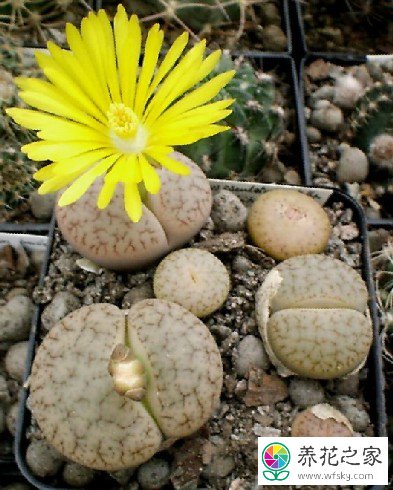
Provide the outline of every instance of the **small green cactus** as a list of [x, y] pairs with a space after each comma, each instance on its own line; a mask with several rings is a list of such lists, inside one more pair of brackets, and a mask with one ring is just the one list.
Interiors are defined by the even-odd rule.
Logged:
[[378, 167], [389, 169], [389, 173], [393, 173], [393, 84], [386, 84], [379, 83], [365, 93], [358, 103], [352, 119], [352, 125], [355, 129], [354, 142], [358, 147], [368, 154], [372, 163]]
[[32, 177], [34, 173], [37, 169], [35, 163], [31, 161], [21, 152], [11, 147], [1, 148], [0, 155], [0, 209], [7, 211], [14, 209], [26, 200], [31, 192], [35, 189], [36, 184]]
[[229, 56], [223, 56], [222, 60], [212, 75], [236, 67], [237, 72], [235, 76], [220, 94], [219, 98], [225, 99], [230, 98], [236, 99], [232, 107], [233, 112], [225, 121], [232, 129], [226, 132], [188, 146], [182, 150], [189, 157], [202, 165], [209, 177], [216, 178], [227, 178], [235, 174], [242, 178], [256, 176], [275, 153], [274, 149], [275, 143], [284, 130], [283, 112], [280, 107], [275, 105], [276, 92], [274, 79], [272, 75], [257, 72], [248, 62], [233, 62]]

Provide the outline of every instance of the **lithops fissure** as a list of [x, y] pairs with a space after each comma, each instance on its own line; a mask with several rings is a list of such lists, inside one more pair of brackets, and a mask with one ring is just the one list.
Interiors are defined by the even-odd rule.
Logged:
[[256, 295], [256, 315], [260, 333], [269, 356], [281, 374], [285, 376], [294, 374], [306, 377], [320, 379], [329, 379], [344, 376], [357, 371], [365, 363], [372, 340], [372, 326], [367, 310], [368, 295], [366, 285], [358, 273], [341, 261], [322, 255], [305, 255], [286, 260], [273, 269], [268, 275]]
[[70, 314], [53, 327], [39, 347], [33, 364], [30, 382], [30, 407], [46, 439], [67, 458], [88, 467], [109, 471], [136, 466], [146, 461], [165, 444], [194, 432], [207, 421], [218, 404], [222, 385], [223, 373], [221, 359], [217, 346], [207, 327], [197, 318], [179, 305], [156, 299], [140, 301], [131, 310], [123, 311], [112, 305], [98, 304], [83, 307]]
[[155, 195], [145, 194], [142, 219], [136, 223], [131, 222], [124, 208], [123, 191], [119, 184], [111, 202], [105, 209], [99, 210], [96, 203], [103, 182], [99, 178], [80, 199], [72, 205], [56, 208], [56, 213], [58, 225], [64, 237], [81, 255], [106, 268], [117, 270], [134, 270], [146, 266], [175, 248], [185, 243], [199, 231], [209, 216], [212, 204], [212, 196], [209, 183], [205, 175], [196, 164], [182, 154], [175, 152], [172, 156], [189, 167], [191, 171], [188, 176], [180, 176], [162, 168], [156, 170], [161, 180], [161, 191]]

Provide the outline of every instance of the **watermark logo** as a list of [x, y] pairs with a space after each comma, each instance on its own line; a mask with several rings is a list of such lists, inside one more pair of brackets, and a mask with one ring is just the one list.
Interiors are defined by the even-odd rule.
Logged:
[[261, 456], [262, 462], [267, 469], [263, 471], [263, 475], [267, 480], [272, 481], [282, 481], [288, 478], [290, 472], [284, 469], [289, 465], [291, 458], [289, 449], [284, 444], [275, 442], [268, 444], [263, 450]]
[[258, 485], [265, 485], [360, 485], [364, 486], [387, 485], [388, 481], [388, 437], [258, 437]]

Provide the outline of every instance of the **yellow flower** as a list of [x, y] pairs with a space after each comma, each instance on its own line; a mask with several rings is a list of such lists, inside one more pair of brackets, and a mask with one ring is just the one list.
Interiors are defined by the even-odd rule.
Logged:
[[125, 208], [131, 220], [138, 222], [142, 214], [141, 190], [154, 194], [160, 190], [160, 179], [155, 168], [161, 166], [180, 175], [186, 175], [189, 171], [187, 167], [169, 156], [175, 145], [186, 145], [229, 129], [229, 127], [215, 124], [232, 113], [228, 108], [234, 100], [211, 101], [233, 76], [233, 71], [222, 73], [200, 85], [218, 63], [221, 53], [219, 49], [204, 58], [206, 43], [202, 40], [182, 56], [189, 39], [186, 32], [177, 38], [159, 65], [157, 63], [163, 40], [163, 32], [157, 23], [149, 31], [145, 42], [143, 61], [139, 64], [142, 48], [142, 36], [138, 18], [134, 15], [129, 19], [123, 6], [119, 6], [112, 26], [105, 12], [91, 13], [82, 21], [80, 32], [75, 26], [67, 23], [66, 34], [70, 50], [62, 49], [53, 43], [48, 43], [49, 53], [36, 52], [36, 58], [47, 80], [24, 78], [17, 78], [16, 83], [21, 90], [20, 97], [34, 109], [10, 108], [7, 112], [16, 122], [29, 129], [36, 130], [40, 140], [23, 146], [22, 150], [33, 160], [54, 162], [39, 170], [33, 177], [43, 182], [38, 191], [43, 194], [56, 191], [69, 185], [58, 201], [60, 206], [71, 204], [80, 198], [98, 177], [104, 176], [103, 185], [97, 200], [98, 208], [103, 209], [110, 203], [118, 183], [123, 183]]

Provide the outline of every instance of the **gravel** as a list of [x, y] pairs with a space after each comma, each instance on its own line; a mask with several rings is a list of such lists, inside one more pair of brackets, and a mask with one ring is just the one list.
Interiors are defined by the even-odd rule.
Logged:
[[56, 198], [56, 194], [51, 194], [41, 195], [36, 191], [31, 193], [29, 197], [29, 202], [33, 216], [39, 220], [45, 220], [49, 221], [52, 215], [55, 203]]
[[325, 397], [324, 390], [321, 384], [317, 381], [309, 379], [293, 378], [289, 384], [289, 394], [293, 402], [300, 407], [303, 408], [321, 403], [323, 402]]
[[33, 440], [28, 446], [26, 454], [26, 461], [33, 474], [42, 478], [55, 475], [59, 470], [63, 463], [63, 459], [58, 452], [43, 440]]
[[60, 291], [54, 295], [53, 299], [44, 310], [41, 317], [42, 326], [48, 332], [54, 325], [68, 314], [81, 306], [80, 301], [76, 296], [67, 291]]
[[144, 464], [140, 466], [137, 472], [137, 478], [139, 483], [143, 489], [148, 490], [154, 490], [159, 489], [166, 485], [169, 481], [170, 475], [170, 468], [168, 462], [164, 460], [159, 458], [154, 457]]
[[95, 475], [95, 471], [73, 462], [69, 462], [64, 465], [63, 472], [63, 478], [66, 484], [75, 487], [83, 487], [91, 483]]
[[355, 431], [361, 432], [366, 431], [370, 423], [370, 418], [362, 402], [356, 399], [344, 395], [335, 397], [333, 401], [334, 406], [342, 412], [348, 419], [351, 423]]
[[235, 367], [236, 372], [241, 376], [246, 376], [252, 367], [264, 369], [268, 369], [270, 365], [270, 361], [262, 342], [260, 339], [252, 335], [246, 335], [239, 343], [237, 351], [234, 351]]
[[20, 295], [12, 298], [8, 301], [6, 305], [0, 308], [0, 341], [16, 342], [22, 340], [26, 340], [29, 335], [34, 306], [31, 300], [25, 296]]
[[[276, 262], [248, 242], [246, 234], [242, 232], [220, 232], [217, 224], [210, 221], [192, 241], [191, 246], [208, 249], [217, 255], [230, 272], [232, 287], [228, 298], [220, 309], [204, 319], [219, 346], [224, 368], [224, 383], [220, 405], [210, 421], [195, 435], [185, 440], [180, 440], [140, 467], [131, 476], [125, 488], [156, 488], [161, 478], [172, 488], [184, 490], [194, 488], [221, 490], [253, 488], [257, 471], [256, 450], [257, 436], [289, 436], [292, 422], [295, 416], [303, 407], [339, 396], [337, 383], [305, 382], [297, 378], [281, 378], [267, 360], [262, 361], [261, 343], [255, 320], [255, 292]], [[56, 230], [49, 270], [43, 285], [36, 288], [34, 294], [35, 303], [47, 306], [59, 291], [67, 291], [80, 300], [81, 304], [107, 302], [126, 307], [146, 293], [150, 293], [155, 267], [134, 274], [119, 274], [105, 270], [98, 274], [74, 267], [78, 256], [62, 239]], [[326, 251], [329, 256], [337, 257], [358, 270], [361, 266], [361, 245], [357, 228], [353, 221], [352, 211], [337, 203], [326, 209], [334, 229]], [[32, 441], [41, 436], [33, 420], [28, 433]], [[356, 391], [356, 399], [362, 399], [363, 379]], [[360, 431], [361, 435], [373, 434], [370, 423], [365, 430]]]
[[29, 343], [26, 341], [22, 342], [19, 342], [10, 347], [5, 357], [5, 366], [6, 370], [10, 377], [16, 380], [20, 383], [22, 383], [25, 369], [25, 362], [27, 354]]

